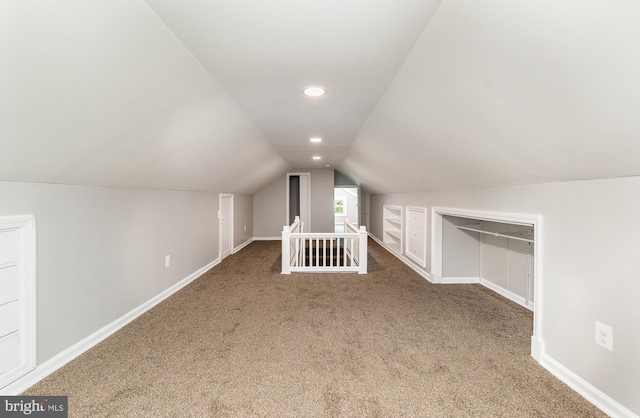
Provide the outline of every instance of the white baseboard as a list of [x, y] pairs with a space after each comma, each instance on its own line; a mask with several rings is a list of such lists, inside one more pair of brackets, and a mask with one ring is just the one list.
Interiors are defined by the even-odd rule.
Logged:
[[218, 264], [221, 260], [218, 258], [149, 300], [75, 344], [66, 349], [52, 358], [39, 365], [33, 370], [14, 382], [0, 389], [0, 396], [14, 396], [19, 394], [47, 376], [82, 354], [113, 334], [158, 304], [196, 279]]
[[476, 284], [481, 283], [481, 279], [478, 277], [442, 277], [440, 283], [441, 284]]
[[544, 343], [540, 340], [534, 336], [532, 336], [531, 339], [531, 356], [539, 363], [543, 362], [542, 361], [542, 355], [544, 351]]
[[531, 301], [527, 304], [524, 297], [518, 295], [488, 280], [481, 278], [480, 280], [480, 284], [508, 299], [532, 311], [533, 311], [535, 305]]
[[418, 266], [411, 260], [403, 255], [399, 254], [392, 250], [379, 239], [369, 232], [368, 236], [380, 245], [397, 258], [402, 261], [409, 267], [428, 281], [433, 283], [432, 279], [430, 274], [422, 269]]
[[246, 241], [238, 246], [234, 248], [233, 252], [234, 254], [238, 252], [250, 244], [254, 241], [254, 238], [251, 238]]
[[506, 298], [532, 311], [533, 311], [535, 305], [531, 301], [527, 305], [524, 298], [486, 279], [477, 277], [442, 277], [439, 283], [444, 284], [480, 284]]
[[635, 414], [599, 390], [543, 352], [540, 364], [551, 373], [605, 413], [611, 417], [618, 418], [640, 418]]
[[[531, 341], [531, 356], [546, 369], [561, 381], [577, 392], [587, 400], [608, 415], [614, 418], [640, 418], [640, 417], [617, 402], [556, 361], [544, 353], [544, 343], [532, 336]], [[507, 292], [519, 298], [520, 297], [486, 280], [475, 277], [443, 277], [441, 283], [460, 283], [464, 284], [475, 283], [480, 283], [487, 287], [525, 307], [523, 297], [521, 303], [502, 292]], [[410, 260], [404, 258], [390, 249], [381, 241], [370, 233], [368, 234], [371, 238], [410, 267], [419, 273], [422, 273], [411, 265]], [[533, 304], [528, 308], [533, 310]]]
[[282, 237], [254, 237], [253, 240], [256, 241], [281, 241], [282, 239]]

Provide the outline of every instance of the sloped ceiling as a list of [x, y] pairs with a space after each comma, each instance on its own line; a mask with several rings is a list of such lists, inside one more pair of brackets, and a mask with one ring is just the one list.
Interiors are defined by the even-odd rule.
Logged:
[[[266, 138], [291, 165], [296, 168], [334, 166], [341, 162], [356, 136], [439, 4], [439, 0], [321, 0], [272, 0], [266, 1], [244, 0], [145, 0], [234, 99]], [[327, 87], [328, 95], [313, 99], [302, 96], [302, 90], [309, 85]], [[322, 137], [322, 145], [314, 148], [309, 143], [310, 137]], [[323, 159], [314, 163], [311, 157], [315, 153]]]
[[290, 167], [232, 98], [143, 1], [116, 0], [104, 1], [39, 1], [15, 0], [0, 2], [0, 180], [90, 185], [117, 187], [252, 193]]
[[640, 175], [640, 2], [630, 0], [596, 1], [516, 1], [476, 0], [468, 2], [444, 0], [354, 142], [340, 169], [374, 192], [441, 190]]
[[[0, 4], [0, 180], [44, 182], [125, 187], [253, 193], [290, 168], [336, 167], [374, 193], [451, 189], [640, 175], [640, 3], [634, 0], [527, 1], [477, 0], [470, 2], [447, 0], [363, 0], [345, 1], [275, 0], [266, 3], [248, 0], [83, 0], [55, 1], [6, 0]], [[316, 100], [301, 96], [301, 89], [307, 85], [324, 85], [329, 94]], [[312, 135], [325, 139], [320, 145], [308, 144]], [[322, 161], [311, 161], [316, 153]]]

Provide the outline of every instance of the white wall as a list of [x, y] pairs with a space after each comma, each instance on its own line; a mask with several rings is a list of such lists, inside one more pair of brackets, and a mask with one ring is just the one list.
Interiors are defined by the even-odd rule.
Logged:
[[[37, 241], [37, 364], [42, 363], [130, 311], [216, 259], [219, 251], [217, 210], [219, 205], [217, 193], [157, 191], [27, 183], [0, 182], [0, 216], [35, 214]], [[171, 266], [165, 269], [164, 262], [166, 254], [171, 256]]]
[[[254, 234], [256, 238], [281, 238], [282, 229], [286, 222], [286, 174], [254, 194]], [[311, 232], [334, 232], [333, 205], [334, 181], [334, 169], [309, 169], [307, 170], [293, 170], [289, 172], [307, 172], [311, 173]]]
[[[371, 231], [378, 238], [382, 238], [382, 208], [384, 204], [424, 206], [429, 208], [433, 206], [542, 215], [542, 250], [543, 268], [538, 274], [542, 279], [542, 336], [545, 354], [634, 413], [640, 415], [640, 400], [637, 389], [640, 385], [640, 305], [640, 275], [637, 260], [640, 253], [640, 177], [450, 191], [400, 194], [371, 195]], [[614, 348], [612, 353], [594, 344], [595, 320], [613, 326]], [[430, 270], [431, 262], [429, 258], [426, 271]]]
[[340, 224], [344, 223], [346, 217], [351, 221], [358, 223], [359, 221], [359, 216], [357, 203], [357, 197], [351, 194], [355, 192], [357, 195], [357, 188], [334, 188], [334, 197], [336, 198], [341, 197], [345, 199], [345, 215], [339, 215], [335, 214], [334, 218], [336, 224]]

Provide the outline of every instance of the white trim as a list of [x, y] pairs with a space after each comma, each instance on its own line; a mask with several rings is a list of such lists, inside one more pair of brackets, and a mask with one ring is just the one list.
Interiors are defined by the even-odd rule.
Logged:
[[0, 375], [0, 387], [5, 387], [32, 371], [36, 366], [36, 240], [36, 234], [35, 217], [31, 215], [23, 215], [19, 216], [0, 216], [0, 231], [17, 231], [17, 259], [15, 263], [17, 267], [18, 277], [19, 324], [18, 333], [20, 351], [19, 354], [20, 358], [17, 366], [5, 372]]
[[534, 304], [530, 300], [529, 304], [526, 304], [525, 298], [510, 291], [484, 278], [480, 278], [479, 283], [491, 290], [512, 301], [532, 311], [534, 308]]
[[222, 205], [223, 199], [230, 199], [229, 212], [229, 235], [228, 239], [229, 243], [229, 255], [234, 254], [233, 239], [234, 241], [234, 195], [227, 193], [220, 193], [219, 198], [218, 224], [219, 236], [219, 259], [222, 260], [222, 239], [223, 241], [222, 232]]
[[552, 374], [605, 413], [611, 417], [630, 418], [639, 418], [639, 417], [598, 389], [543, 352], [541, 358], [540, 364]]
[[301, 273], [358, 273], [360, 267], [356, 266], [354, 267], [290, 267], [290, 271], [287, 273], [282, 274], [288, 274], [296, 272]]
[[218, 258], [162, 292], [140, 305], [124, 315], [56, 355], [56, 356], [37, 366], [34, 370], [18, 380], [0, 390], [0, 396], [15, 396], [22, 392], [93, 347], [113, 334], [128, 324], [202, 275], [221, 262]]
[[[521, 225], [532, 225], [534, 229], [534, 269], [533, 292], [534, 296], [533, 319], [533, 337], [543, 343], [542, 333], [544, 316], [543, 311], [544, 266], [543, 261], [544, 254], [543, 247], [543, 217], [540, 215], [507, 213], [440, 207], [433, 206], [431, 210], [431, 270], [437, 283], [442, 279], [442, 250], [441, 246], [442, 232], [442, 215], [448, 215], [497, 222], [503, 222]], [[532, 357], [536, 358], [533, 353], [534, 348], [532, 345]]]
[[[545, 352], [545, 346], [543, 340], [537, 335], [531, 336], [531, 356], [546, 369], [557, 378], [605, 413], [610, 416], [616, 418], [640, 418], [640, 417], [599, 390], [549, 356]], [[487, 283], [492, 283], [486, 280], [475, 277], [463, 278], [455, 278], [449, 277], [438, 283], [480, 283], [486, 286]], [[382, 241], [370, 233], [369, 236], [375, 241], [392, 254], [419, 273], [421, 273], [418, 269], [411, 265], [410, 261], [399, 256], [393, 251], [387, 248]], [[535, 309], [534, 318], [538, 317], [538, 323], [541, 316], [539, 298], [540, 300], [540, 282], [533, 288], [538, 290], [535, 293]], [[541, 219], [539, 218], [534, 226], [536, 234], [536, 242], [540, 242], [541, 230]], [[540, 258], [541, 253], [536, 246], [536, 258]], [[535, 267], [539, 269], [538, 261]], [[541, 275], [537, 275], [538, 280]], [[434, 251], [431, 253], [433, 258]]]
[[531, 339], [531, 356], [540, 364], [542, 360], [542, 356], [544, 352], [544, 343], [540, 340], [532, 336]]
[[281, 241], [282, 239], [281, 235], [280, 237], [255, 237], [254, 236], [253, 241]]
[[[285, 209], [286, 209], [284, 225], [289, 225], [289, 209], [290, 187], [290, 182], [289, 178], [292, 176], [303, 176], [307, 177], [307, 188], [308, 192], [306, 196], [307, 202], [306, 201], [307, 212], [304, 216], [301, 212], [300, 217], [305, 223], [305, 227], [307, 230], [311, 230], [311, 187], [311, 172], [287, 172], [286, 175], [286, 192]], [[302, 204], [301, 209], [302, 211]]]
[[254, 238], [251, 238], [234, 248], [233, 251], [234, 254], [238, 252], [250, 244], [254, 241]]
[[440, 282], [438, 283], [443, 284], [477, 284], [481, 283], [481, 279], [479, 277], [475, 277], [471, 276], [473, 277], [447, 277], [441, 278]]
[[431, 275], [427, 272], [423, 270], [412, 260], [401, 254], [399, 254], [384, 244], [384, 242], [379, 239], [371, 233], [369, 233], [369, 237], [371, 238], [381, 246], [397, 258], [403, 262], [421, 276], [431, 283], [434, 283]]
[[[404, 226], [404, 238], [403, 242], [404, 246], [404, 254], [422, 268], [426, 268], [427, 246], [427, 208], [414, 206], [405, 206]], [[421, 257], [416, 256], [415, 254], [411, 252], [411, 239], [409, 236], [410, 232], [409, 227], [410, 212], [419, 212], [423, 218], [423, 225], [422, 227], [424, 231], [422, 235], [424, 239], [422, 243], [424, 247], [421, 253]]]

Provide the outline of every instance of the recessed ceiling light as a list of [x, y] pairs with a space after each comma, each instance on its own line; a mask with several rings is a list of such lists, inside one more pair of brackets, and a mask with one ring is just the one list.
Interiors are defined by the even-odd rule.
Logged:
[[321, 160], [321, 157], [319, 156], [313, 156], [313, 158], [312, 156], [313, 160]]
[[317, 97], [322, 96], [326, 94], [326, 90], [324, 88], [320, 87], [308, 87], [303, 90], [303, 94], [310, 97]]
[[310, 142], [317, 143], [322, 142], [322, 138], [316, 137], [312, 138], [310, 138]]

